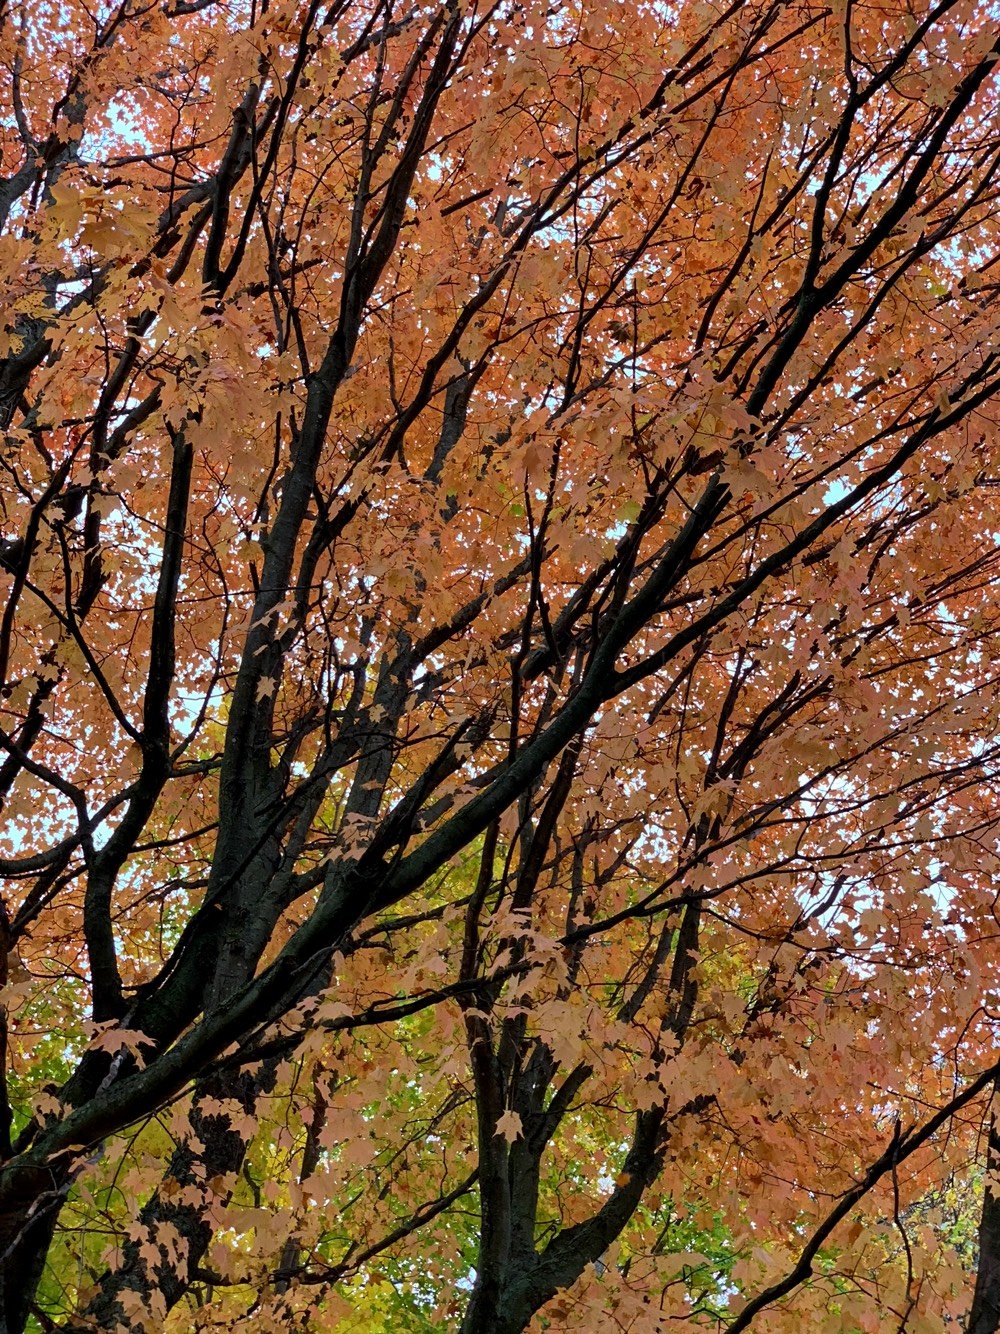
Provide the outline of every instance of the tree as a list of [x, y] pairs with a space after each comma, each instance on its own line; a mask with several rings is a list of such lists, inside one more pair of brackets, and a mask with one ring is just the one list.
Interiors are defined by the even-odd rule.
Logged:
[[[95, 7], [7, 0], [2, 15], [3, 466], [0, 763], [6, 891], [0, 1221], [5, 1329], [309, 1328], [522, 1331], [537, 1317], [556, 1329], [761, 1328], [942, 1329], [975, 1298], [969, 1328], [996, 1329], [1000, 1228], [985, 1119], [997, 1071], [998, 530], [996, 500], [998, 171], [996, 19], [987, 5], [687, 1], [674, 5], [515, 0], [124, 0]], [[963, 1181], [983, 1183], [978, 1284], [952, 1203]]]

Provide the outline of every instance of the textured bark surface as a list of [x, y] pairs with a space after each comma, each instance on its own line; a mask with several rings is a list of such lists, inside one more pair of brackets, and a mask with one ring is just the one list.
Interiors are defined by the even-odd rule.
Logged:
[[973, 1299], [967, 1326], [968, 1334], [995, 1334], [1000, 1327], [1000, 1192], [995, 1185], [1000, 1168], [1000, 1085], [995, 1083], [992, 1092], [986, 1160], [987, 1178], [985, 1186], [978, 1236], [979, 1251]]

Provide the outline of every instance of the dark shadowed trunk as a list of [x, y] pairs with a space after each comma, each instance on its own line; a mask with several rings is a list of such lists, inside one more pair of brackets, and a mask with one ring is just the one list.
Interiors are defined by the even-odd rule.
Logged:
[[[241, 1115], [251, 1120], [259, 1097], [274, 1086], [276, 1063], [270, 1062], [256, 1071], [213, 1076], [200, 1087], [191, 1112], [191, 1134], [176, 1147], [164, 1182], [146, 1204], [140, 1216], [141, 1232], [125, 1242], [120, 1264], [107, 1274], [81, 1320], [66, 1324], [66, 1331], [147, 1330], [149, 1317], [159, 1320], [181, 1299], [195, 1277], [213, 1235], [209, 1196], [228, 1203], [251, 1136], [249, 1127], [236, 1125]], [[144, 1314], [137, 1322], [129, 1317], [136, 1309]]]
[[1000, 1192], [995, 1187], [996, 1174], [1000, 1169], [1000, 1126], [998, 1122], [998, 1104], [1000, 1100], [1000, 1079], [993, 1085], [993, 1097], [990, 1114], [986, 1180], [979, 1232], [979, 1257], [973, 1301], [968, 1324], [968, 1334], [992, 1334], [1000, 1328]]

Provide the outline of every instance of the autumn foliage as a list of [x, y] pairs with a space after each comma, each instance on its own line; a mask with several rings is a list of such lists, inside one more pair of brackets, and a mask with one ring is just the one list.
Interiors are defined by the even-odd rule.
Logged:
[[0, 420], [0, 748], [3, 1004], [0, 1128], [0, 1326], [3, 1330], [686, 1331], [995, 1331], [1000, 1323], [1000, 1131], [990, 1122], [1000, 1017], [998, 785], [1000, 582], [1000, 149], [996, 7], [967, 0], [623, 0], [0, 0]]

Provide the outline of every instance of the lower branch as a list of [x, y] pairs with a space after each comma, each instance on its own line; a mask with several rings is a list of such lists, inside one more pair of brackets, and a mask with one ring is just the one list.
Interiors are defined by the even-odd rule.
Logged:
[[[958, 1112], [977, 1097], [1000, 1077], [1000, 1061], [981, 1074], [922, 1125], [901, 1134], [898, 1122], [889, 1146], [851, 1190], [845, 1193], [816, 1228], [803, 1248], [795, 1265], [782, 1279], [768, 1287], [747, 1303], [727, 1328], [727, 1334], [739, 1334], [748, 1328], [759, 1313], [789, 1294], [811, 1276], [815, 1259], [823, 1245], [836, 1228], [881, 1179], [930, 1140]], [[979, 1328], [979, 1334], [996, 1329], [996, 1325], [983, 1324]]]

